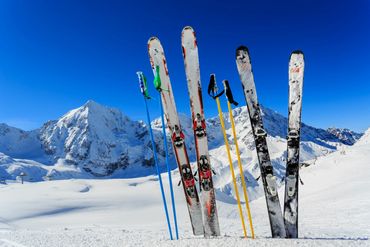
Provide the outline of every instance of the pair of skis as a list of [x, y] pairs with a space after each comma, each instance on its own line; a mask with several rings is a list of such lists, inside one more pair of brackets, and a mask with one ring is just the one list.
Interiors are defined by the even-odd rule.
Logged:
[[194, 136], [195, 138], [201, 200], [199, 198], [195, 182], [195, 178], [191, 168], [184, 140], [185, 136], [182, 131], [177, 112], [165, 56], [163, 48], [158, 38], [154, 37], [150, 38], [148, 42], [148, 49], [151, 66], [157, 82], [156, 87], [160, 93], [164, 108], [164, 113], [174, 150], [180, 174], [191, 222], [194, 235], [216, 236], [220, 235], [216, 204], [215, 194], [213, 186], [212, 173], [208, 151], [208, 145], [201, 90], [198, 53], [197, 43], [194, 31], [191, 27], [185, 27], [182, 32], [182, 48], [183, 54], [192, 114]]
[[247, 47], [241, 46], [236, 51], [236, 62], [247, 105], [257, 152], [261, 173], [270, 223], [272, 233], [272, 237], [291, 238], [298, 238], [298, 191], [299, 169], [299, 149], [301, 116], [301, 106], [304, 64], [303, 53], [300, 51], [294, 51], [291, 55], [289, 65], [289, 115], [287, 165], [286, 170], [285, 185], [284, 217], [283, 217], [279, 200], [277, 189], [276, 179], [270, 159], [266, 139], [266, 131], [264, 130], [260, 108], [258, 101], [249, 53]]

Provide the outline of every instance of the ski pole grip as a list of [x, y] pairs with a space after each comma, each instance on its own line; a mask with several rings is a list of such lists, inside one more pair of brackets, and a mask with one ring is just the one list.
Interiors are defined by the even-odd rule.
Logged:
[[212, 73], [210, 76], [210, 81], [208, 86], [208, 90], [207, 91], [209, 95], [210, 96], [214, 99], [216, 99], [216, 98], [221, 96], [224, 92], [224, 90], [223, 90], [218, 94], [217, 95], [218, 90], [216, 81], [215, 74]]
[[232, 92], [230, 87], [229, 82], [228, 80], [223, 80], [224, 89], [226, 98], [229, 102], [229, 103], [234, 105], [237, 106], [238, 104], [239, 103], [234, 100]]

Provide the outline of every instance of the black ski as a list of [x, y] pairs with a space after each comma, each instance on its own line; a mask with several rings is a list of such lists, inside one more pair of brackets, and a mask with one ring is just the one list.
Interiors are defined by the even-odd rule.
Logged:
[[304, 54], [300, 51], [293, 51], [290, 57], [289, 68], [289, 106], [288, 110], [289, 112], [288, 119], [289, 117], [287, 143], [287, 162], [285, 180], [285, 189], [284, 212], [284, 221], [286, 228], [288, 238], [298, 238], [298, 197], [299, 175], [299, 153], [300, 135], [301, 117], [302, 93], [304, 69]]
[[275, 239], [277, 237], [286, 238], [286, 232], [280, 204], [277, 190], [276, 177], [274, 174], [273, 167], [271, 163], [266, 140], [267, 133], [264, 129], [261, 114], [260, 107], [257, 98], [253, 74], [248, 49], [244, 46], [240, 46], [236, 51], [236, 62], [239, 74], [241, 80], [248, 109], [252, 130], [254, 137], [258, 159], [261, 172], [262, 183], [263, 183], [266, 200], [272, 235]]

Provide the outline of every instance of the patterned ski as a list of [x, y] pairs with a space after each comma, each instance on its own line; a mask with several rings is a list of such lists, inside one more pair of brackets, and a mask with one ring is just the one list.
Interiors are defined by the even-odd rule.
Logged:
[[202, 212], [193, 174], [189, 161], [185, 145], [184, 138], [185, 137], [182, 131], [177, 112], [170, 80], [163, 48], [158, 38], [153, 37], [148, 40], [148, 50], [152, 69], [155, 76], [159, 77], [161, 92], [161, 98], [164, 108], [164, 113], [169, 131], [171, 134], [171, 138], [182, 182], [193, 231], [194, 235], [204, 235], [204, 230], [202, 222]]
[[198, 168], [199, 180], [200, 196], [203, 212], [203, 220], [205, 235], [206, 237], [213, 236], [219, 236], [220, 232], [215, 195], [212, 178], [212, 171], [208, 149], [208, 144], [204, 114], [201, 88], [199, 63], [197, 42], [194, 30], [188, 26], [182, 30], [182, 48], [189, 95], [191, 108], [194, 134]]
[[301, 117], [302, 95], [304, 68], [304, 54], [300, 51], [293, 51], [290, 57], [289, 68], [289, 107], [288, 109], [289, 113], [288, 118], [289, 118], [287, 142], [287, 163], [285, 181], [284, 219], [288, 238], [298, 238], [298, 197], [299, 175], [299, 153], [300, 135]]
[[271, 163], [266, 140], [267, 133], [264, 129], [259, 104], [257, 98], [256, 90], [254, 80], [249, 54], [247, 47], [241, 46], [236, 51], [236, 61], [237, 67], [244, 92], [248, 109], [250, 120], [255, 141], [256, 149], [260, 167], [262, 181], [264, 188], [266, 200], [272, 235], [274, 237], [286, 238], [286, 233], [280, 204], [277, 189], [276, 178], [274, 174], [273, 167]]

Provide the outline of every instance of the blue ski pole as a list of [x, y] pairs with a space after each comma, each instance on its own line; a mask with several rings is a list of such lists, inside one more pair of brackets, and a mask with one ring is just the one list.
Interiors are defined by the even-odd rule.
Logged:
[[177, 223], [176, 210], [174, 198], [173, 188], [172, 184], [171, 169], [169, 163], [169, 159], [168, 161], [169, 155], [168, 149], [167, 138], [165, 128], [163, 105], [161, 98], [161, 92], [162, 90], [161, 85], [161, 81], [159, 73], [159, 66], [157, 66], [156, 69], [156, 74], [154, 80], [154, 85], [158, 92], [159, 92], [160, 102], [161, 116], [162, 128], [162, 132], [164, 141], [164, 145], [166, 158], [166, 163], [169, 180], [172, 204], [174, 219], [176, 233], [176, 237], [178, 240], [178, 228]]
[[170, 167], [168, 158], [169, 156], [168, 148], [167, 139], [165, 128], [165, 124], [163, 114], [164, 116], [162, 100], [160, 98], [161, 117], [162, 127], [162, 131], [164, 142], [165, 151], [166, 159], [166, 163], [169, 180], [170, 187], [171, 197], [173, 212], [175, 227], [176, 235], [176, 239], [178, 239], [178, 230], [176, 213], [176, 209], [175, 205], [173, 188], [172, 184], [171, 169]]
[[[169, 217], [167, 205], [164, 191], [162, 179], [159, 167], [157, 153], [153, 134], [149, 112], [148, 108], [147, 101], [150, 97], [148, 93], [147, 87], [146, 84], [146, 80], [142, 72], [137, 72], [137, 74], [139, 78], [139, 82], [142, 94], [143, 94], [144, 98], [145, 105], [150, 135], [152, 145], [155, 164], [156, 170], [158, 177], [159, 182], [162, 196], [163, 203], [167, 221], [169, 233], [170, 235], [170, 239], [173, 240], [171, 225], [171, 223]], [[172, 183], [171, 186], [172, 188]]]

